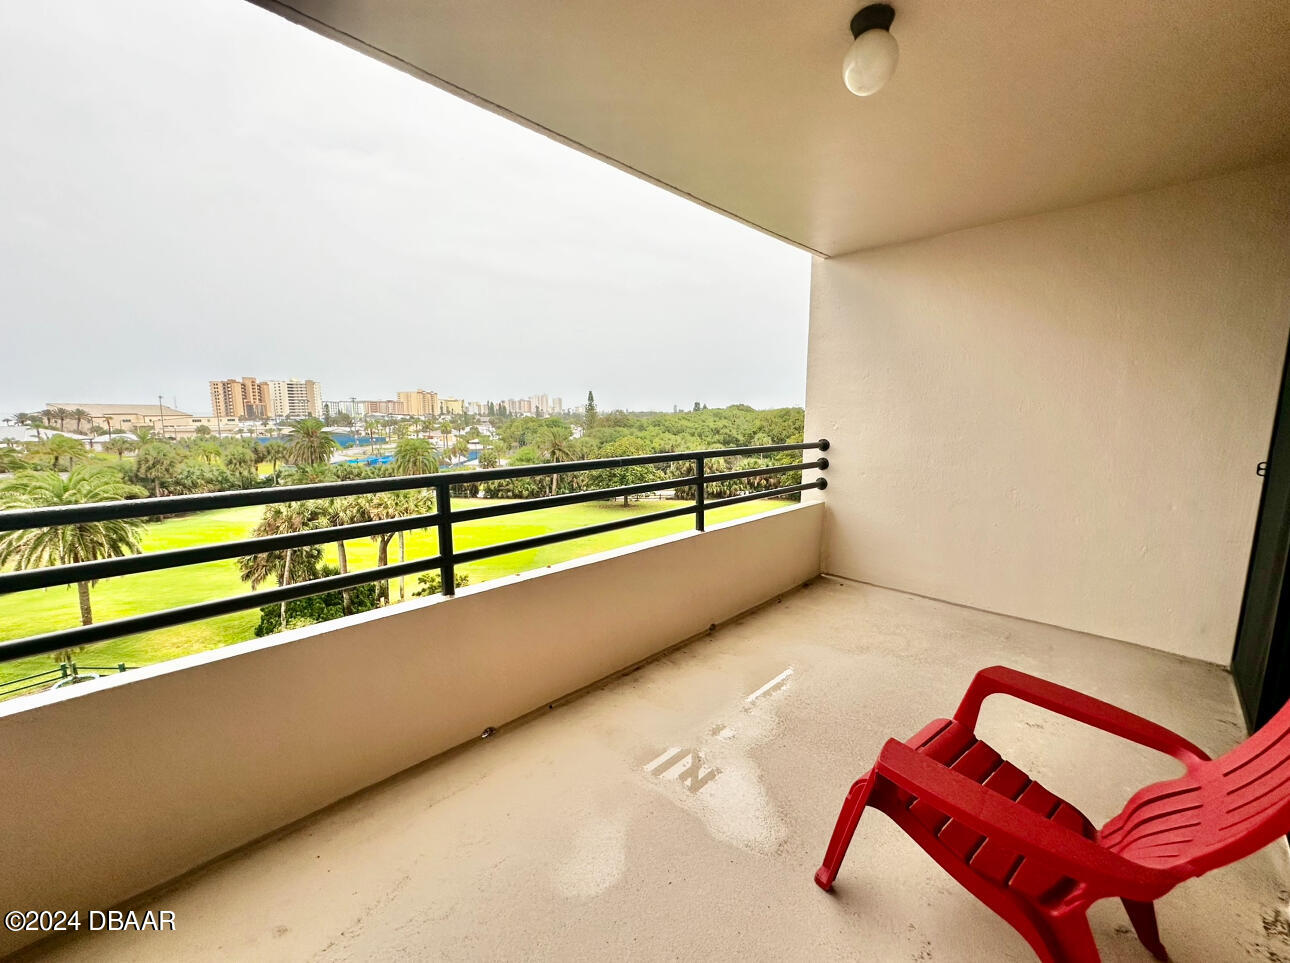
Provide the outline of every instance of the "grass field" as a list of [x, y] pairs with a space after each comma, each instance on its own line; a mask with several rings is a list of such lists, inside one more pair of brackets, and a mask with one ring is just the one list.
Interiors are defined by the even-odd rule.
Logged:
[[[103, 581], [91, 590], [95, 622], [240, 594], [250, 589], [239, 577], [235, 559], [133, 575]], [[101, 643], [84, 650], [77, 661], [84, 665], [109, 666], [124, 662], [133, 668], [253, 638], [260, 612], [252, 610]], [[619, 502], [597, 502], [454, 525], [454, 547], [462, 550], [679, 507], [686, 502], [653, 500], [624, 506]], [[460, 567], [474, 584], [690, 529], [694, 519], [680, 517], [488, 559]], [[0, 641], [76, 626], [80, 620], [75, 586], [23, 592], [0, 600]], [[142, 542], [146, 552], [245, 538], [260, 518], [259, 506], [204, 513], [150, 524]], [[0, 663], [0, 682], [44, 671], [57, 665], [52, 655]], [[781, 501], [756, 501], [709, 512], [710, 524], [756, 514], [786, 505]], [[346, 543], [350, 570], [376, 568], [377, 545], [367, 538]], [[413, 531], [406, 535], [406, 558], [432, 557], [437, 551], [437, 535], [431, 531]], [[456, 508], [497, 502], [454, 498]], [[335, 544], [326, 546], [326, 562], [336, 565]], [[390, 544], [390, 562], [397, 561], [398, 539]], [[405, 586], [409, 599], [417, 586], [411, 577]], [[398, 581], [391, 584], [392, 599], [398, 602]]]

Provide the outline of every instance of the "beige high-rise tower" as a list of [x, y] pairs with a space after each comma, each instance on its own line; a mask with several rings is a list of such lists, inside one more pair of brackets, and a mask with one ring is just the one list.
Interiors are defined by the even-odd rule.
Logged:
[[419, 389], [413, 391], [398, 391], [398, 399], [403, 405], [406, 413], [418, 417], [438, 417], [440, 413], [440, 400], [436, 392]]

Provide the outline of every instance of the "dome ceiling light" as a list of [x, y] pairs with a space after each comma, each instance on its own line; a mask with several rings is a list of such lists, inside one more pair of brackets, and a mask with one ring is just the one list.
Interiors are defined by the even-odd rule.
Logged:
[[880, 90], [888, 81], [895, 69], [899, 52], [898, 44], [889, 31], [895, 15], [894, 7], [884, 3], [876, 3], [863, 7], [851, 20], [850, 28], [855, 39], [844, 58], [843, 79], [848, 89], [857, 96], [869, 96]]

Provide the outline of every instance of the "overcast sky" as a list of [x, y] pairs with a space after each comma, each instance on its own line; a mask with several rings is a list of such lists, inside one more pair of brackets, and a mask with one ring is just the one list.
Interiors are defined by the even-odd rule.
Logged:
[[759, 406], [803, 403], [810, 256], [621, 172], [239, 0], [54, 0], [0, 3], [0, 348], [0, 412], [37, 409], [49, 402], [173, 401], [193, 413], [209, 412], [208, 380], [228, 377], [315, 378], [328, 398], [377, 398], [420, 387], [474, 400], [549, 392], [573, 403], [593, 388], [602, 409], [744, 402]]

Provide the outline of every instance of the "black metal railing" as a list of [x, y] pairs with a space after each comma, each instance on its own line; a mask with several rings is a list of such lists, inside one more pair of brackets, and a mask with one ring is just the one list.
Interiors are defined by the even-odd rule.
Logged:
[[[0, 532], [127, 518], [153, 518], [208, 510], [420, 489], [435, 491], [435, 511], [431, 513], [50, 567], [0, 573], [0, 595], [397, 532], [436, 527], [439, 547], [436, 555], [225, 598], [36, 635], [0, 643], [0, 662], [48, 653], [432, 570], [440, 570], [444, 595], [453, 595], [457, 565], [691, 514], [697, 531], [704, 531], [707, 513], [722, 507], [826, 487], [825, 479], [710, 500], [705, 490], [708, 484], [829, 467], [827, 459], [713, 473], [706, 471], [707, 460], [807, 450], [828, 451], [828, 440], [813, 442], [646, 455], [457, 472], [94, 503], [0, 512]], [[457, 523], [684, 487], [695, 488], [694, 504], [461, 551], [453, 549], [453, 525]], [[637, 466], [693, 463], [693, 474], [652, 482], [568, 493], [454, 510], [450, 498], [450, 488], [493, 481]]]
[[99, 672], [111, 672], [124, 673], [128, 668], [125, 663], [118, 663], [113, 666], [84, 666], [71, 662], [62, 662], [55, 668], [25, 676], [0, 682], [0, 699], [34, 688], [58, 687], [61, 685], [76, 682], [88, 681], [99, 677]]

